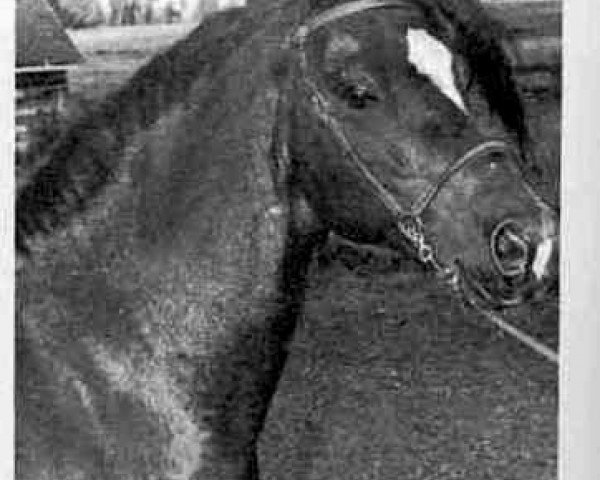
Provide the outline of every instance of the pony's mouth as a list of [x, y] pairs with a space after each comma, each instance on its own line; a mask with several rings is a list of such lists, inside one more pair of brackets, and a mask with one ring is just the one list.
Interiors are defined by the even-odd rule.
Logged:
[[523, 232], [523, 228], [520, 223], [512, 219], [506, 219], [497, 225], [490, 236], [490, 253], [495, 267], [499, 274], [503, 277], [511, 279], [520, 277], [525, 274], [531, 265], [532, 251], [531, 245], [527, 238]]
[[520, 223], [511, 219], [498, 223], [490, 236], [489, 246], [492, 266], [484, 267], [468, 267], [457, 260], [457, 264], [460, 272], [462, 289], [469, 299], [490, 308], [502, 308], [520, 305], [545, 295], [552, 284], [552, 277], [551, 266], [556, 250], [555, 239], [549, 238], [533, 243]]
[[468, 299], [488, 308], [499, 309], [517, 306], [544, 297], [555, 284], [551, 276], [547, 274], [547, 264], [552, 253], [548, 247], [549, 242], [543, 242], [536, 248], [528, 248], [525, 260], [514, 263], [514, 270], [501, 269], [496, 265], [494, 269], [468, 268], [459, 261], [456, 262], [460, 273], [461, 287]]
[[520, 305], [529, 299], [534, 290], [530, 281], [527, 281], [525, 275], [517, 280], [515, 277], [506, 277], [500, 276], [494, 273], [486, 273], [479, 270], [471, 270], [467, 268], [459, 261], [456, 262], [460, 272], [461, 289], [467, 300], [492, 309], [498, 309]]

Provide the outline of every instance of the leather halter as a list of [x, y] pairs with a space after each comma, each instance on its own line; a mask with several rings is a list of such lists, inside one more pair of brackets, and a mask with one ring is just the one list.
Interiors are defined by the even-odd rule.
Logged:
[[[441, 190], [454, 175], [486, 154], [495, 152], [510, 153], [505, 158], [513, 169], [518, 170], [513, 160], [518, 153], [505, 142], [500, 140], [492, 140], [486, 141], [471, 148], [449, 165], [436, 181], [422, 192], [407, 211], [401, 207], [395, 198], [381, 183], [363, 162], [348, 139], [341, 125], [330, 112], [329, 103], [309, 76], [305, 47], [308, 36], [314, 31], [329, 23], [348, 16], [374, 9], [390, 9], [401, 10], [406, 16], [407, 22], [424, 18], [423, 11], [414, 1], [400, 0], [356, 0], [333, 7], [318, 14], [300, 26], [296, 30], [285, 42], [284, 48], [298, 52], [302, 76], [299, 86], [309, 99], [313, 113], [329, 128], [343, 151], [343, 156], [353, 164], [372, 187], [375, 195], [392, 215], [399, 233], [413, 248], [422, 263], [433, 267], [437, 275], [456, 292], [462, 294], [468, 303], [479, 304], [481, 300], [488, 305], [501, 306], [514, 305], [514, 301], [495, 297], [473, 279], [469, 278], [457, 259], [450, 264], [446, 264], [438, 259], [431, 244], [426, 239], [421, 216], [435, 199]], [[284, 145], [281, 152], [288, 152]], [[479, 299], [472, 297], [475, 292]]]

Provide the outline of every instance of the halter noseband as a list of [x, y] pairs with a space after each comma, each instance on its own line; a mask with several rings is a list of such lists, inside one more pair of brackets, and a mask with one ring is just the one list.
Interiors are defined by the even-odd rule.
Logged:
[[285, 42], [284, 48], [296, 50], [299, 55], [302, 77], [300, 86], [310, 100], [312, 111], [332, 132], [343, 151], [343, 156], [354, 165], [373, 188], [375, 196], [381, 201], [394, 218], [397, 230], [416, 252], [418, 258], [423, 264], [432, 266], [436, 273], [454, 292], [461, 293], [467, 302], [472, 304], [479, 303], [472, 295], [466, 295], [465, 287], [474, 292], [486, 303], [499, 306], [513, 305], [514, 301], [501, 298], [497, 300], [482, 286], [467, 276], [458, 260], [450, 264], [446, 264], [437, 258], [433, 246], [427, 241], [423, 227], [422, 214], [431, 204], [441, 190], [455, 174], [487, 153], [494, 152], [511, 152], [513, 159], [517, 152], [505, 142], [498, 140], [490, 140], [474, 146], [447, 167], [435, 183], [429, 186], [413, 203], [408, 211], [402, 208], [394, 197], [381, 183], [362, 161], [345, 134], [341, 125], [330, 112], [328, 102], [308, 73], [308, 65], [305, 48], [306, 41], [310, 33], [333, 21], [364, 11], [389, 8], [404, 11], [408, 22], [424, 17], [423, 12], [413, 1], [401, 0], [356, 0], [333, 7], [318, 14], [300, 26], [296, 30]]

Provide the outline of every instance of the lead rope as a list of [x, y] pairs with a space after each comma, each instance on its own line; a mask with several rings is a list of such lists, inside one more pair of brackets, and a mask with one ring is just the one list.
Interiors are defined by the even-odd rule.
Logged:
[[[417, 226], [407, 228], [406, 222], [398, 222], [398, 229], [417, 246], [418, 256], [423, 263], [432, 265], [436, 271], [438, 277], [449, 287], [453, 294], [460, 296], [464, 301], [478, 312], [488, 321], [501, 330], [527, 346], [552, 363], [559, 365], [559, 357], [557, 353], [531, 336], [506, 321], [492, 311], [483, 307], [470, 296], [465, 293], [460, 284], [460, 272], [457, 266], [445, 267], [438, 263], [433, 253], [433, 248], [425, 240], [422, 229], [420, 226], [420, 217], [410, 217], [418, 222]], [[434, 197], [427, 195], [427, 196], [430, 200]], [[429, 202], [420, 204], [426, 206]]]
[[524, 344], [542, 356], [547, 360], [555, 364], [559, 365], [559, 355], [551, 349], [516, 327], [507, 322], [493, 312], [482, 307], [475, 302], [469, 301], [469, 304], [483, 316], [486, 320], [495, 325], [500, 329]]
[[[455, 265], [451, 267], [444, 267], [437, 262], [433, 254], [432, 247], [426, 243], [422, 234], [417, 230], [414, 237], [419, 246], [418, 253], [419, 258], [423, 263], [432, 265], [436, 271], [438, 277], [449, 287], [453, 294], [461, 297], [464, 301], [478, 312], [488, 321], [493, 324], [501, 330], [527, 346], [542, 356], [547, 360], [555, 364], [559, 365], [559, 355], [551, 349], [534, 338], [506, 321], [492, 311], [483, 307], [470, 296], [466, 295], [460, 284], [460, 276], [458, 268]], [[398, 222], [398, 227], [402, 232], [402, 223]], [[405, 235], [411, 235], [411, 232], [406, 232]]]

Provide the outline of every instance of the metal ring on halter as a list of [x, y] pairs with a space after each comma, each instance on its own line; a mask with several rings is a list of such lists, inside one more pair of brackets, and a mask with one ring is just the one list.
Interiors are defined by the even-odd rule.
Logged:
[[494, 229], [490, 237], [490, 250], [493, 261], [497, 269], [506, 277], [516, 277], [525, 273], [527, 265], [526, 261], [507, 268], [502, 259], [498, 256], [496, 244], [501, 235], [502, 230], [509, 228], [508, 233], [510, 236], [510, 240], [519, 246], [523, 254], [523, 258], [527, 259], [529, 252], [529, 247], [526, 241], [524, 240], [518, 235], [512, 232], [509, 227], [514, 225], [518, 230], [522, 229], [519, 223], [514, 220], [509, 218], [499, 223]]

